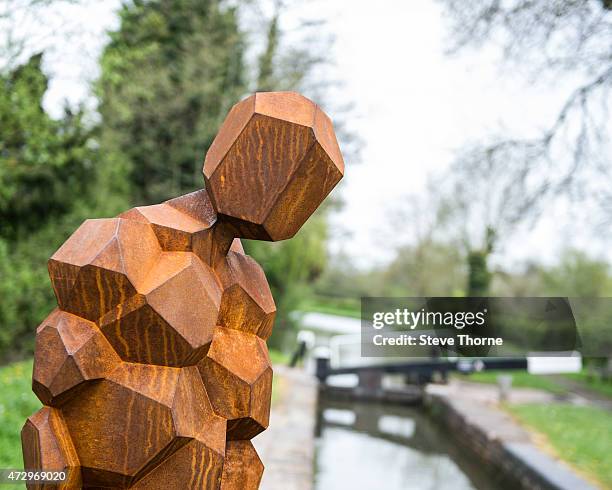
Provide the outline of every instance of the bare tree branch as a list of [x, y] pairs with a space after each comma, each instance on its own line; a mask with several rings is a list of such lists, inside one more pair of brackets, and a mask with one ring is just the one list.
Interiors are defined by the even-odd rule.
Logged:
[[[607, 149], [611, 127], [608, 112], [612, 82], [612, 13], [610, 0], [439, 0], [445, 7], [451, 26], [451, 54], [469, 48], [479, 48], [492, 43], [500, 47], [504, 55], [504, 61], [532, 74], [531, 81], [556, 81], [555, 77], [570, 73], [573, 79], [582, 80], [564, 101], [552, 123], [540, 133], [526, 139], [514, 139], [510, 137], [486, 138], [478, 145], [472, 145], [468, 153], [476, 166], [482, 170], [491, 165], [485, 161], [504, 155], [505, 163], [504, 171], [509, 186], [501, 192], [504, 200], [516, 195], [516, 189], [521, 189], [524, 182], [530, 181], [531, 191], [519, 198], [519, 204], [499, 212], [500, 222], [492, 225], [504, 228], [520, 221], [520, 214], [538, 214], [530, 211], [538, 208], [537, 203], [547, 196], [563, 192], [575, 195], [592, 195], [612, 203], [612, 189], [607, 189], [609, 196], [604, 198], [605, 191], [593, 176], [595, 171], [609, 178], [610, 153]], [[466, 153], [461, 153], [453, 171], [460, 171], [465, 162]]]

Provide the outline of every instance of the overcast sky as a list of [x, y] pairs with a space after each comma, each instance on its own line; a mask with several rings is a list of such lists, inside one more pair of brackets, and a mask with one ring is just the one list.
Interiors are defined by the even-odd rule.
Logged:
[[[497, 50], [470, 52], [452, 58], [445, 55], [447, 28], [440, 6], [431, 0], [386, 0], [375, 3], [344, 0], [302, 2], [302, 7], [293, 9], [286, 21], [287, 27], [303, 19], [326, 19], [325, 32], [335, 37], [330, 75], [342, 85], [336, 96], [338, 103], [354, 104], [348, 127], [364, 141], [359, 164], [348, 160], [344, 182], [339, 191], [347, 205], [332, 220], [333, 251], [344, 250], [362, 267], [389, 260], [393, 253], [383, 240], [390, 234], [389, 216], [409, 205], [407, 195], [424, 193], [428, 175], [440, 173], [451, 163], [454, 151], [467, 141], [474, 141], [493, 133], [507, 132], [514, 135], [527, 135], [550, 124], [572, 87], [571, 80], [560, 80], [555, 84], [525, 85], [520, 76], [500, 70]], [[96, 58], [104, 40], [104, 30], [117, 25], [114, 14], [118, 1], [92, 2], [88, 8], [69, 6], [63, 11], [89, 34], [78, 42], [60, 47], [47, 61], [54, 77], [45, 104], [56, 112], [65, 98], [74, 102], [85, 98], [88, 88], [82, 80], [96, 76]], [[529, 257], [550, 262], [564, 245], [584, 246], [591, 236], [580, 224], [569, 227], [568, 210], [562, 205], [547, 210], [537, 228], [517, 234], [497, 255], [495, 260], [505, 266], [519, 264]], [[591, 244], [590, 251], [603, 255], [605, 247]], [[407, 224], [398, 233], [406, 237], [411, 227]]]

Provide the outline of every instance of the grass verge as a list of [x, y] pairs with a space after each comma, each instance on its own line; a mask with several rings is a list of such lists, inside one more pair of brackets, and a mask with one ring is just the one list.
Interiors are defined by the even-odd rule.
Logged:
[[273, 365], [278, 364], [280, 364], [287, 365], [289, 361], [289, 356], [281, 351], [274, 349], [269, 349], [269, 354], [271, 361]]
[[321, 296], [317, 296], [310, 299], [300, 306], [300, 311], [309, 312], [315, 312], [355, 318], [361, 318], [361, 304], [359, 299], [351, 298], [329, 298]]
[[475, 373], [468, 375], [460, 375], [462, 380], [480, 383], [493, 384], [497, 384], [497, 377], [503, 374], [512, 376], [512, 387], [521, 388], [529, 388], [543, 390], [555, 394], [560, 394], [568, 391], [558, 384], [550, 377], [541, 375], [535, 375], [522, 371], [514, 371], [492, 370]]
[[42, 406], [31, 390], [31, 383], [32, 361], [28, 360], [16, 363], [0, 368], [0, 468], [23, 468], [23, 462], [21, 448], [20, 432], [26, 418], [38, 410]]
[[607, 397], [612, 398], [612, 382], [606, 381], [596, 376], [589, 375], [587, 371], [584, 370], [578, 373], [565, 374], [564, 377], [573, 381], [578, 382], [584, 387]]
[[519, 420], [522, 424], [543, 435], [560, 459], [567, 461], [581, 472], [601, 483], [604, 488], [612, 488], [612, 438], [609, 431], [612, 426], [612, 414], [608, 411], [594, 407], [559, 404], [525, 404], [523, 405], [506, 405], [505, 408]]

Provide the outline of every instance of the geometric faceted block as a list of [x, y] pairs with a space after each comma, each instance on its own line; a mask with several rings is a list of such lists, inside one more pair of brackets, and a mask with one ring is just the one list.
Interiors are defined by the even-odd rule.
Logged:
[[166, 204], [199, 221], [205, 223], [210, 223], [210, 229], [206, 232], [193, 234], [192, 243], [192, 247], [193, 251], [201, 260], [210, 265], [214, 266], [218, 260], [223, 258], [227, 252], [229, 247], [233, 246], [238, 247], [240, 252], [244, 253], [242, 246], [231, 228], [225, 223], [220, 223], [217, 219], [217, 215], [214, 209], [206, 188], [186, 195], [166, 201]]
[[225, 460], [221, 484], [221, 490], [258, 490], [263, 473], [264, 467], [255, 449], [250, 440], [239, 440], [237, 441], [228, 441], [226, 449]]
[[343, 176], [344, 162], [335, 137], [331, 121], [317, 105], [299, 94], [290, 92], [258, 93], [240, 102], [232, 108], [207, 153], [204, 166], [206, 185], [217, 214], [232, 224], [243, 238], [278, 241], [292, 237]]
[[107, 486], [123, 488], [127, 487], [166, 454], [173, 452], [188, 441], [177, 438], [173, 421], [172, 408], [180, 370], [175, 368], [124, 363], [107, 378], [90, 386], [62, 407], [62, 412], [79, 458], [84, 482], [89, 486]]
[[179, 367], [181, 360], [189, 354], [191, 350], [188, 343], [147, 303], [144, 295], [136, 294], [110, 311], [99, 320], [100, 330], [123, 361]]
[[199, 458], [222, 465], [225, 445], [226, 421], [214, 412], [196, 367], [181, 369], [124, 363], [106, 379], [92, 386], [62, 408], [67, 424], [68, 430], [72, 435], [82, 468], [83, 479], [88, 486], [109, 486], [128, 487], [142, 478], [160, 463], [193, 441]]
[[27, 489], [72, 489], [81, 487], [81, 475], [78, 456], [65, 425], [62, 415], [56, 408], [44, 407], [35, 414], [28, 418], [22, 430], [21, 435], [25, 470], [65, 471], [67, 475], [66, 481], [61, 483], [28, 484]]
[[220, 327], [215, 330], [215, 334], [208, 354], [198, 365], [205, 386], [216, 413], [227, 419], [227, 440], [237, 440], [250, 439], [267, 428], [269, 421], [272, 381], [272, 369], [265, 342], [255, 335], [241, 331]]
[[223, 456], [205, 447], [197, 439], [188, 443], [166, 458], [147, 475], [129, 488], [138, 490], [205, 489], [220, 489], [224, 460]]
[[163, 252], [136, 295], [119, 304], [99, 320], [100, 329], [124, 361], [179, 367], [197, 363], [207, 352], [218, 317], [221, 298], [221, 288], [212, 269], [191, 253], [179, 252]]
[[173, 403], [172, 412], [178, 440], [186, 442], [175, 452], [165, 457], [162, 462], [131, 488], [154, 489], [183, 488], [219, 488], [221, 473], [224, 461], [226, 426], [226, 420], [215, 414], [210, 403], [200, 376], [196, 367], [189, 367], [181, 370]]
[[137, 288], [158, 258], [161, 250], [151, 227], [143, 223], [118, 218], [108, 219], [86, 220], [49, 260], [49, 272], [60, 308], [64, 310], [92, 321], [96, 321], [103, 315], [118, 304], [135, 294]]
[[213, 226], [217, 219], [216, 213], [205, 189], [202, 189], [165, 201], [165, 203], [197, 221]]
[[205, 263], [212, 266], [219, 260], [224, 258], [234, 239], [233, 230], [225, 226], [213, 226], [217, 218], [206, 190], [203, 189], [157, 205], [137, 207], [121, 214], [121, 218], [150, 224], [163, 251], [176, 251], [193, 252]]
[[32, 387], [45, 407], [28, 419], [21, 433], [26, 469], [69, 470], [67, 483], [29, 485], [29, 488], [258, 489], [264, 467], [249, 439], [268, 427], [271, 401], [272, 369], [265, 341], [272, 332], [276, 307], [262, 268], [244, 252], [240, 238], [278, 240], [292, 237], [339, 180], [345, 167], [328, 117], [311, 101], [295, 93], [258, 93], [233, 107], [207, 154], [204, 165], [206, 188], [155, 205], [134, 207], [115, 218], [86, 220], [49, 260], [48, 270], [59, 306], [37, 328]]
[[229, 250], [236, 253], [241, 253], [239, 254], [245, 255], [245, 251], [241, 242], [239, 238], [234, 238], [231, 245]]
[[199, 257], [204, 262], [210, 265], [211, 267], [216, 268], [223, 262], [227, 253], [231, 248], [235, 240], [235, 231], [230, 224], [223, 222], [217, 222], [217, 225], [205, 232], [195, 235], [193, 239], [193, 253]]
[[213, 267], [223, 260], [228, 251], [232, 247], [237, 251], [244, 254], [243, 248], [232, 227], [227, 223], [218, 222], [216, 214], [206, 188], [171, 200], [165, 203], [198, 220], [205, 223], [211, 223], [211, 227], [207, 231], [194, 234], [192, 238], [192, 251], [204, 262]]
[[219, 276], [224, 287], [221, 302], [220, 314], [218, 323], [225, 327], [253, 333], [266, 340], [271, 336], [276, 310], [274, 300], [262, 268], [251, 257], [231, 251], [227, 254], [225, 266], [218, 269]]
[[197, 440], [203, 446], [223, 457], [225, 452], [226, 432], [227, 421], [215, 413], [201, 377], [196, 366], [181, 368], [173, 403], [172, 411], [175, 428], [178, 437]]
[[36, 340], [36, 351], [33, 372], [33, 390], [44, 405], [57, 406], [73, 396], [91, 380], [101, 379], [110, 374], [121, 361], [95, 324], [79, 317], [59, 310], [54, 310], [37, 329]]
[[192, 240], [194, 235], [201, 233], [210, 228], [211, 224], [201, 222], [171, 206], [166, 203], [156, 205], [137, 207], [121, 214], [120, 218], [151, 224], [153, 230], [163, 251], [192, 251]]

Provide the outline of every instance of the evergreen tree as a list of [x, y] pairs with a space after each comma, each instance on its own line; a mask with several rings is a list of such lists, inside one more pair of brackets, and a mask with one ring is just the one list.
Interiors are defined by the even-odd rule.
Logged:
[[66, 214], [87, 190], [89, 172], [92, 166], [92, 152], [87, 147], [89, 134], [82, 124], [82, 114], [66, 111], [65, 117], [57, 122], [44, 112], [42, 103], [49, 81], [41, 69], [42, 54], [36, 54], [26, 63], [5, 76], [0, 76], [0, 195], [0, 237], [12, 242], [36, 230], [49, 220]]
[[42, 54], [35, 54], [26, 63], [0, 77], [0, 360], [19, 356], [23, 351], [32, 349], [34, 328], [53, 307], [54, 301], [46, 270], [47, 259], [79, 223], [86, 213], [87, 196], [95, 181], [95, 153], [89, 144], [90, 132], [83, 123], [83, 113], [66, 110], [61, 120], [52, 119], [44, 110], [42, 104], [49, 80], [41, 69]]
[[119, 13], [120, 25], [117, 31], [110, 33], [110, 42], [101, 56], [101, 75], [96, 88], [100, 101], [99, 110], [102, 117], [100, 141], [106, 155], [104, 163], [109, 172], [121, 173], [123, 169], [127, 174], [132, 204], [147, 204], [161, 201], [203, 186], [202, 168], [203, 158], [229, 108], [247, 92], [244, 62], [245, 40], [238, 26], [237, 9], [217, 0], [136, 0], [123, 5]]

